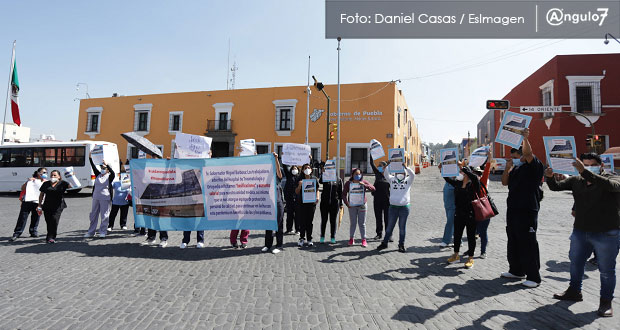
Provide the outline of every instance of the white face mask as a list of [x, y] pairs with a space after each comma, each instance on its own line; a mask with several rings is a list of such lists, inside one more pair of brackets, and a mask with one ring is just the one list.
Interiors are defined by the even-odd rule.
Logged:
[[304, 174], [309, 175], [312, 173], [312, 170], [308, 168], [304, 170]]
[[294, 175], [296, 175], [300, 172], [296, 169], [294, 169], [290, 172]]
[[459, 173], [457, 177], [456, 176], [456, 180], [461, 181], [465, 178], [464, 177], [462, 173]]
[[58, 181], [59, 179], [55, 177], [53, 177], [49, 180], [53, 183], [59, 182]]
[[405, 176], [404, 174], [398, 174], [397, 173], [396, 178], [401, 181], [404, 180]]

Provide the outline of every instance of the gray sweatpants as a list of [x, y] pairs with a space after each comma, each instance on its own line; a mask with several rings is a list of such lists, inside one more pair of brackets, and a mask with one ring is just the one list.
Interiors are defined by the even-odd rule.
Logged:
[[356, 231], [356, 227], [359, 225], [362, 240], [366, 238], [366, 218], [367, 208], [365, 203], [364, 205], [351, 207], [348, 208], [350, 220], [350, 238], [354, 237]]
[[101, 217], [101, 223], [99, 231], [100, 235], [104, 235], [106, 234], [109, 221], [109, 217], [111, 209], [112, 201], [108, 199], [106, 200], [101, 200], [93, 199], [91, 211], [89, 216], [90, 218], [90, 225], [88, 231], [89, 234], [94, 235], [95, 231], [96, 231], [99, 217]]

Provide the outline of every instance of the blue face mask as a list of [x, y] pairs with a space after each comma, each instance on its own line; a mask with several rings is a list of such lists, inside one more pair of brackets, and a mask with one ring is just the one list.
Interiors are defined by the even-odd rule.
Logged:
[[513, 159], [513, 167], [517, 168], [518, 167], [522, 165], [523, 164], [521, 160], [519, 159], [521, 158], [516, 158], [518, 159]]
[[378, 172], [383, 173], [384, 171], [383, 167], [381, 166], [380, 166], [377, 168]]
[[46, 179], [48, 178], [48, 176], [46, 172], [45, 174], [41, 174], [41, 178]]
[[584, 166], [585, 169], [595, 174], [596, 174], [600, 175], [601, 171], [601, 167], [599, 166]]
[[354, 175], [354, 180], [360, 181], [362, 178], [362, 176], [360, 175]]

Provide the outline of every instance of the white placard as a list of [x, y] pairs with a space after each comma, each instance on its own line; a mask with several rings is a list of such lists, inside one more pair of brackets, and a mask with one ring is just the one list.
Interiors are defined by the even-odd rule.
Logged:
[[303, 203], [315, 203], [317, 195], [316, 190], [317, 189], [316, 184], [316, 180], [314, 179], [303, 179], [302, 182], [302, 197]]
[[28, 181], [24, 198], [24, 201], [30, 202], [33, 201], [38, 201], [40, 194], [40, 190], [39, 190], [42, 184], [42, 180], [36, 179], [32, 181]]
[[381, 158], [385, 156], [385, 152], [382, 145], [381, 144], [378, 140], [374, 139], [373, 138], [370, 142], [370, 153], [374, 161], [375, 160]]
[[362, 184], [358, 183], [355, 183], [351, 182], [349, 186], [349, 205], [352, 206], [360, 206], [364, 204], [364, 198], [365, 188]]
[[458, 165], [458, 148], [447, 148], [440, 150], [440, 163], [442, 167], [441, 170], [442, 177], [453, 177], [458, 175], [460, 171]]
[[469, 165], [473, 167], [478, 167], [483, 165], [481, 164], [484, 164], [488, 157], [487, 153], [489, 149], [489, 147], [487, 146], [483, 146], [478, 148], [474, 150], [470, 156], [469, 161]]
[[403, 165], [404, 159], [404, 149], [402, 148], [393, 148], [388, 150], [388, 158], [390, 162], [389, 165], [389, 171], [392, 173], [404, 173], [404, 169]]
[[95, 145], [92, 150], [91, 149], [90, 155], [94, 164], [97, 165], [101, 165], [105, 159], [104, 154], [104, 150], [103, 145]]
[[77, 188], [81, 187], [81, 185], [78, 178], [75, 176], [73, 167], [66, 167], [64, 170], [64, 179], [70, 184], [71, 188]]
[[335, 160], [327, 160], [324, 165], [324, 171], [322, 175], [322, 181], [325, 182], [333, 182], [337, 181], [337, 176]]
[[182, 133], [178, 132], [175, 138], [176, 149], [175, 154], [175, 158], [181, 159], [204, 158], [210, 158], [209, 155], [210, 147], [212, 142], [212, 138], [204, 136]]
[[126, 190], [130, 189], [131, 185], [131, 182], [130, 177], [128, 173], [121, 173], [120, 176], [121, 188], [122, 190]]
[[310, 163], [311, 146], [307, 145], [301, 144], [286, 143], [283, 147], [282, 154], [282, 163], [286, 165], [300, 165]]
[[255, 155], [256, 153], [256, 143], [254, 139], [243, 139], [245, 140], [240, 140], [240, 144], [241, 148], [240, 156], [248, 156]]

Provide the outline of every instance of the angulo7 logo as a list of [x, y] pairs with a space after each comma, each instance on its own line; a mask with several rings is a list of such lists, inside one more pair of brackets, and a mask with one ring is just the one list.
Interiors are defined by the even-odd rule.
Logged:
[[546, 19], [549, 24], [553, 26], [558, 26], [566, 22], [574, 24], [579, 24], [583, 22], [598, 22], [599, 27], [600, 25], [601, 27], [605, 20], [608, 15], [609, 8], [597, 8], [596, 12], [589, 11], [586, 13], [565, 13], [564, 9], [558, 8], [553, 8], [548, 11], [546, 15]]

